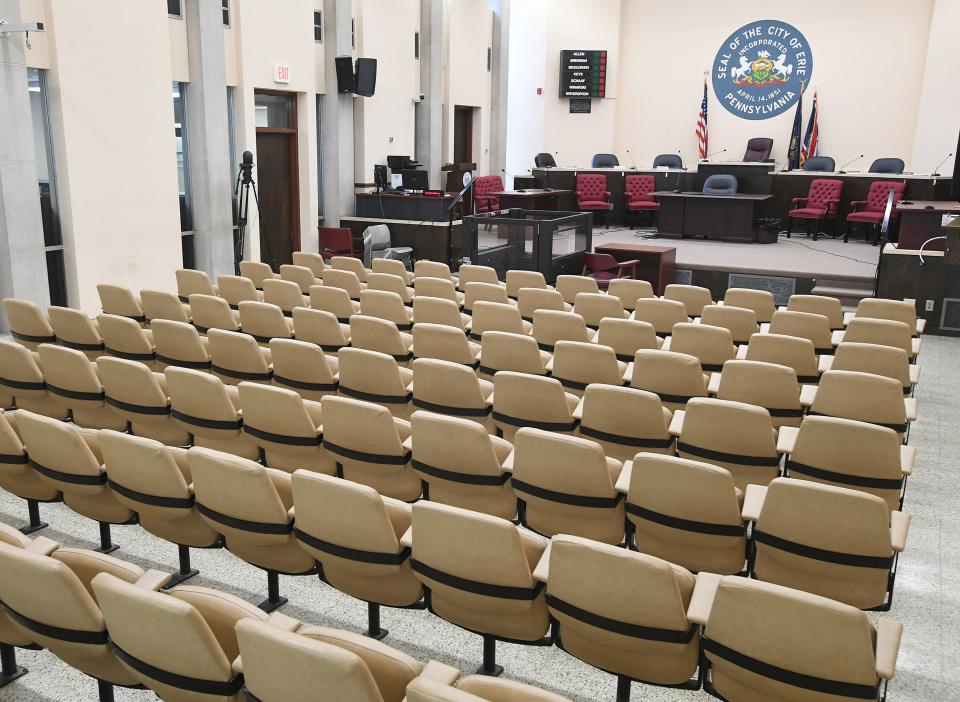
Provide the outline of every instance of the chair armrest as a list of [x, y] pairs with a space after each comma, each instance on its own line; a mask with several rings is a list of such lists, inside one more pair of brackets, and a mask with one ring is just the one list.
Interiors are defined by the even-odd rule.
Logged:
[[825, 200], [823, 204], [824, 204], [824, 209], [827, 214], [830, 214], [831, 212], [835, 213], [839, 204], [839, 199], [832, 199], [830, 200]]
[[835, 347], [842, 343], [845, 335], [845, 330], [836, 330], [831, 333], [831, 345]]
[[136, 586], [149, 590], [158, 591], [172, 579], [172, 575], [162, 571], [151, 569], [145, 572], [135, 583]]
[[624, 494], [628, 494], [634, 464], [632, 460], [624, 461], [623, 467], [616, 481], [615, 490], [620, 493]]
[[822, 374], [823, 373], [832, 369], [832, 366], [834, 357], [829, 355], [822, 355], [818, 357], [818, 373]]
[[609, 191], [605, 191], [604, 193], [604, 197], [606, 200], [610, 200], [612, 196], [612, 193]]
[[900, 511], [891, 511], [891, 543], [894, 550], [899, 553], [905, 549], [906, 542], [911, 521], [911, 516]]
[[805, 407], [810, 407], [814, 403], [817, 391], [817, 386], [809, 385], [805, 385], [801, 387], [800, 400], [801, 405]]
[[673, 436], [679, 437], [682, 431], [685, 414], [685, 410], [677, 410], [674, 414], [667, 431]]
[[44, 536], [41, 536], [34, 538], [32, 542], [26, 546], [24, 550], [38, 555], [48, 556], [60, 548], [60, 544]]
[[916, 455], [916, 448], [914, 447], [904, 445], [900, 447], [900, 455], [901, 471], [903, 475], [912, 475], [914, 462]]
[[920, 366], [916, 364], [910, 364], [908, 367], [909, 378], [911, 386], [918, 383], [920, 378]]
[[926, 319], [922, 318], [918, 318], [916, 324], [916, 330], [915, 330], [917, 334], [921, 334], [924, 332], [926, 324]]
[[540, 558], [532, 574], [534, 580], [546, 583], [548, 579], [549, 571], [549, 564], [552, 547], [552, 539], [547, 545]]
[[798, 205], [802, 203], [804, 204], [808, 202], [808, 198], [804, 197], [797, 197], [792, 199], [792, 203], [794, 206]]
[[282, 630], [289, 632], [295, 632], [301, 627], [301, 622], [294, 618], [279, 612], [272, 612], [267, 620], [267, 624]]
[[514, 466], [514, 462], [515, 450], [508, 455], [501, 466], [501, 471], [512, 473]]
[[799, 428], [794, 427], [782, 426], [779, 430], [777, 439], [776, 448], [778, 454], [788, 454], [792, 453], [795, 447], [796, 440], [799, 433]]
[[854, 200], [849, 203], [853, 211], [857, 211], [858, 208], [862, 206], [867, 204], [867, 200]]
[[878, 620], [876, 646], [876, 667], [878, 675], [886, 680], [893, 679], [902, 635], [903, 627], [901, 623], [893, 619], [884, 617]]
[[672, 340], [672, 336], [669, 336], [664, 339], [660, 350], [666, 351], [670, 350]]
[[640, 261], [636, 259], [625, 261], [615, 263], [617, 264], [615, 265], [620, 268], [635, 267], [633, 266], [639, 265]]
[[856, 316], [856, 312], [845, 312], [843, 316], [843, 326], [846, 327], [852, 319]]
[[764, 334], [770, 334], [770, 329], [771, 323], [765, 322], [760, 324], [759, 333]]
[[914, 337], [911, 341], [911, 356], [916, 357], [919, 353], [921, 349], [922, 343], [922, 339]]
[[917, 400], [914, 398], [905, 398], [904, 403], [905, 417], [908, 422], [917, 420]]
[[400, 539], [400, 545], [405, 548], [413, 548], [413, 530], [412, 525], [402, 536]]
[[742, 344], [737, 347], [736, 360], [747, 360], [748, 348], [748, 344]]
[[765, 499], [767, 493], [768, 487], [755, 484], [750, 484], [746, 486], [746, 491], [741, 512], [744, 520], [755, 522], [759, 519]]
[[711, 373], [709, 382], [707, 390], [708, 394], [712, 395], [716, 395], [719, 389], [721, 381], [721, 373]]
[[627, 363], [622, 377], [623, 384], [628, 385], [631, 381], [635, 365], [633, 361]]
[[450, 686], [454, 685], [460, 677], [460, 672], [458, 669], [435, 660], [431, 660], [424, 667], [418, 677], [433, 681]]
[[581, 420], [582, 418], [584, 401], [582, 397], [576, 408], [572, 411], [572, 416], [574, 419]]
[[704, 626], [709, 619], [716, 593], [722, 581], [723, 576], [702, 571], [696, 575], [696, 581], [687, 612], [687, 620]]

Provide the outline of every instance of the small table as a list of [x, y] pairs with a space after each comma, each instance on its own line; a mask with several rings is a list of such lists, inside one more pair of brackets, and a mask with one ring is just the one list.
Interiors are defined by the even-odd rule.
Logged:
[[561, 196], [571, 194], [571, 190], [553, 189], [549, 190], [541, 189], [524, 189], [489, 193], [489, 196], [498, 197], [501, 209], [511, 209], [516, 208], [534, 210], [557, 210]]
[[[944, 234], [942, 230], [942, 218], [944, 214], [960, 214], [960, 201], [925, 201], [915, 200], [908, 204], [898, 203], [897, 208], [900, 218], [900, 224], [897, 244], [899, 249], [918, 250], [925, 240]], [[928, 245], [924, 250], [944, 250], [944, 241], [937, 241]]]
[[628, 243], [613, 243], [596, 246], [594, 252], [612, 255], [617, 261], [625, 261], [635, 259], [639, 261], [635, 274], [636, 278], [650, 282], [657, 295], [662, 295], [666, 286], [674, 281], [676, 258], [676, 247]]
[[759, 229], [755, 223], [757, 206], [771, 199], [773, 195], [744, 193], [732, 194], [718, 194], [695, 192], [683, 192], [659, 191], [652, 193], [660, 201], [659, 236], [683, 238], [697, 236], [761, 243], [776, 243], [777, 234]]

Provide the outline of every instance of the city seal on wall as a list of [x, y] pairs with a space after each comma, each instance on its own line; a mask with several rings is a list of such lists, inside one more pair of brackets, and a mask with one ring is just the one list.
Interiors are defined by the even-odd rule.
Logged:
[[809, 84], [813, 69], [812, 52], [804, 36], [792, 25], [776, 20], [760, 20], [743, 26], [729, 36], [717, 53], [712, 70], [712, 81], [715, 94], [726, 109], [733, 114], [746, 119], [759, 120], [774, 117], [787, 110], [797, 102], [805, 86]]

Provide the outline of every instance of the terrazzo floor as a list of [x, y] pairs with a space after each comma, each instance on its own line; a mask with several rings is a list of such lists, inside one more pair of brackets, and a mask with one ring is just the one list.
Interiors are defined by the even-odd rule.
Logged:
[[[960, 339], [927, 336], [919, 358], [923, 371], [917, 391], [920, 418], [913, 424], [910, 443], [919, 449], [914, 474], [908, 482], [905, 509], [913, 518], [906, 551], [901, 557], [894, 604], [890, 615], [906, 625], [895, 678], [890, 685], [887, 699], [893, 702], [923, 702], [960, 699], [955, 673], [960, 659], [960, 533], [960, 386]], [[498, 644], [499, 661], [505, 668], [505, 676], [544, 687], [576, 701], [614, 700], [616, 680], [557, 649]], [[424, 662], [435, 658], [469, 673], [481, 663], [481, 639], [423, 611], [382, 609], [382, 626], [391, 631], [384, 641]], [[63, 663], [49, 652], [17, 651], [18, 659], [31, 672], [0, 692], [0, 702], [96, 701], [96, 682]], [[366, 621], [366, 606], [309, 577], [281, 577], [281, 589], [290, 602], [280, 611], [306, 622], [362, 632]], [[254, 603], [266, 597], [266, 575], [223, 550], [196, 551], [192, 558], [201, 575], [189, 582], [230, 592]], [[114, 555], [148, 568], [176, 570], [176, 548], [135, 526], [114, 527], [114, 539], [121, 547]], [[59, 504], [41, 506], [42, 516], [51, 526], [40, 533], [67, 546], [93, 548], [97, 546], [97, 525]], [[631, 700], [693, 702], [713, 699], [702, 692], [679, 691], [634, 684]], [[0, 491], [0, 522], [20, 526], [27, 516], [24, 502]], [[157, 699], [152, 692], [117, 689], [115, 698], [121, 702]]]

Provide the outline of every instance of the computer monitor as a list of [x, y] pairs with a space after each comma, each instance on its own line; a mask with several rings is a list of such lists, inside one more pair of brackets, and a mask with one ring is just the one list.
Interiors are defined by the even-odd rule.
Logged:
[[377, 189], [382, 190], [386, 189], [389, 185], [389, 179], [386, 165], [376, 164], [374, 167], [374, 182]]
[[403, 169], [402, 176], [403, 189], [406, 191], [425, 191], [428, 187], [428, 174], [426, 170], [416, 169]]

